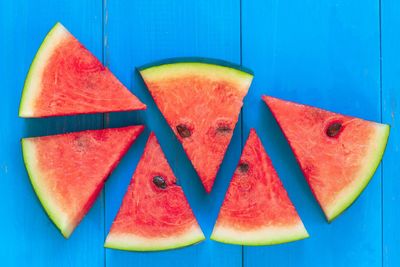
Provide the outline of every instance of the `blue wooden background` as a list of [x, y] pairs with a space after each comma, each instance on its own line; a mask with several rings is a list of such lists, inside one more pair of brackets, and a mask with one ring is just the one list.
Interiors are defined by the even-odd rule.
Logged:
[[[0, 0], [0, 79], [1, 83], [0, 112], [0, 266], [291, 266], [400, 266], [400, 213], [398, 208], [400, 199], [399, 158], [400, 134], [399, 124], [400, 98], [400, 3], [395, 0], [308, 0], [300, 1], [278, 0], [210, 0], [206, 1], [118, 0]], [[240, 155], [241, 147], [251, 127], [256, 128], [311, 236], [308, 240], [269, 247], [247, 247], [224, 245], [208, 240], [198, 245], [174, 251], [150, 253], [121, 252], [102, 248], [104, 241], [141, 153], [150, 130], [155, 131], [207, 237], [211, 231], [230, 179]], [[255, 77], [231, 143], [211, 194], [206, 195], [188, 159], [149, 95], [135, 68], [150, 61], [177, 56], [197, 56], [218, 58], [245, 65], [255, 71]], [[368, 119], [392, 124], [391, 133], [384, 160], [367, 189], [350, 209], [331, 224], [326, 223], [323, 214], [312, 196], [288, 146], [270, 113], [259, 98], [265, 93]], [[31, 187], [22, 160], [19, 138], [78, 130], [135, 124], [147, 124], [147, 130], [132, 147], [107, 183], [102, 195], [69, 240], [65, 240], [46, 216]], [[46, 33], [57, 21], [61, 22], [117, 75], [120, 80], [148, 105], [148, 111], [139, 112], [27, 120], [16, 117], [25, 76], [35, 53]]]

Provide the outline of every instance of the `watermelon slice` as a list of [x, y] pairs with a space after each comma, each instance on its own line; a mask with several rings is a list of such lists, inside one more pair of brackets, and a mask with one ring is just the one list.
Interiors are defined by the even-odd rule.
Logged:
[[211, 238], [213, 240], [225, 243], [245, 245], [271, 245], [294, 241], [306, 238], [309, 236], [304, 226], [278, 176], [262, 144], [255, 131], [252, 129], [245, 145], [238, 165], [232, 179], [222, 206], [215, 226]]
[[142, 103], [122, 85], [112, 73], [106, 68], [72, 35], [58, 22], [48, 34], [44, 40], [35, 57], [28, 73], [23, 90], [19, 113], [19, 117], [43, 117], [67, 115], [95, 113], [118, 111], [141, 110], [147, 107]]
[[388, 125], [368, 121], [327, 111], [313, 107], [290, 102], [267, 96], [262, 97], [272, 112], [291, 146], [312, 191], [323, 210], [328, 221], [332, 221], [353, 203], [370, 181], [382, 158], [387, 142], [390, 129]]
[[179, 62], [168, 64], [162, 64], [140, 69], [141, 74], [158, 107], [182, 145], [198, 174], [207, 192], [211, 191], [216, 175], [232, 136], [243, 103], [243, 99], [249, 89], [253, 76], [248, 73], [232, 67], [199, 62]]
[[106, 238], [105, 247], [115, 249], [137, 251], [150, 251], [171, 249], [186, 246], [197, 243], [205, 239], [203, 234], [185, 197], [181, 187], [176, 184], [176, 178], [173, 173], [154, 134], [151, 133], [142, 156], [131, 181], [121, 207], [112, 225], [110, 232]]
[[85, 131], [51, 136], [22, 139], [22, 145], [24, 161], [33, 187], [47, 214], [64, 236], [68, 238], [81, 220], [91, 207], [104, 185], [106, 179], [133, 142], [143, 130], [143, 126], [130, 126], [130, 127]]

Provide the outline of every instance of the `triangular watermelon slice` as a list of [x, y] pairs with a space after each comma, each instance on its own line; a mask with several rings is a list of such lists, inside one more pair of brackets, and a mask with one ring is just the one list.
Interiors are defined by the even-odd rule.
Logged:
[[105, 247], [115, 249], [137, 251], [150, 251], [172, 249], [186, 246], [197, 243], [205, 239], [203, 234], [185, 197], [181, 187], [176, 184], [176, 178], [173, 173], [154, 134], [151, 133], [142, 156], [139, 162], [126, 193], [119, 211], [113, 223], [105, 243]]
[[178, 63], [164, 64], [142, 68], [140, 72], [155, 102], [182, 145], [198, 174], [207, 192], [211, 191], [216, 176], [233, 133], [243, 102], [243, 98], [247, 93], [253, 77], [251, 74], [235, 68], [226, 66], [197, 62], [176, 62]]
[[89, 210], [101, 191], [108, 176], [137, 137], [143, 130], [143, 126], [131, 126], [127, 127], [85, 131], [49, 136], [22, 139], [22, 145], [24, 161], [33, 187], [47, 214], [67, 239], [84, 216]]
[[113, 74], [72, 35], [58, 22], [47, 35], [39, 49], [33, 61], [26, 79], [21, 99], [19, 117], [43, 117], [120, 111], [140, 110], [147, 107], [142, 103], [121, 84]]
[[306, 238], [309, 236], [298, 214], [280, 180], [256, 132], [252, 129], [245, 145], [238, 165], [231, 181], [212, 234], [211, 239], [217, 241], [225, 243], [245, 245], [271, 245], [294, 241]]
[[293, 150], [296, 157], [311, 189], [329, 221], [334, 219], [353, 203], [370, 181], [382, 158], [387, 142], [390, 129], [388, 125], [368, 121], [335, 113], [309, 106], [294, 103], [267, 96], [262, 97], [271, 110]]

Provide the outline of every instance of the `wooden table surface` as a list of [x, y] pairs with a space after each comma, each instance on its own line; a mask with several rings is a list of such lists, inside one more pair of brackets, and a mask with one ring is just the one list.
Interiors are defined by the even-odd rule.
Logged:
[[[400, 134], [399, 124], [400, 98], [400, 2], [395, 0], [328, 0], [324, 1], [254, 0], [163, 1], [113, 0], [0, 0], [0, 78], [2, 84], [0, 102], [0, 209], [1, 219], [0, 266], [247, 266], [400, 266], [400, 232], [397, 227], [400, 222], [400, 161], [399, 156]], [[143, 149], [150, 130], [155, 131], [170, 163], [182, 186], [206, 236], [209, 237], [231, 176], [239, 158], [242, 144], [252, 127], [256, 128], [273, 162], [311, 237], [304, 241], [268, 247], [246, 247], [226, 245], [207, 240], [199, 245], [173, 251], [149, 253], [122, 252], [103, 248], [103, 243]], [[211, 194], [207, 195], [183, 150], [159, 112], [134, 67], [156, 60], [180, 56], [195, 56], [217, 58], [244, 65], [254, 71], [255, 78], [245, 102], [240, 119]], [[391, 125], [390, 137], [382, 165], [378, 169], [370, 184], [352, 207], [331, 224], [327, 223], [320, 208], [311, 193], [288, 145], [271, 114], [260, 99], [261, 94], [268, 94]], [[87, 129], [122, 126], [132, 124], [146, 124], [147, 130], [132, 147], [109, 179], [101, 196], [68, 241], [65, 240], [47, 217], [33, 191], [22, 161], [20, 141], [22, 137], [45, 135]], [[147, 111], [44, 119], [20, 119], [17, 114], [24, 79], [35, 53], [47, 32], [57, 21], [61, 22], [90, 50], [135, 94], [148, 105]]]

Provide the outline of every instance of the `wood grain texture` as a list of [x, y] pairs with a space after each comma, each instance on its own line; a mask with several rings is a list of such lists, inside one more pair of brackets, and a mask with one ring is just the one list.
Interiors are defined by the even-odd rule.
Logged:
[[387, 267], [396, 266], [400, 266], [400, 256], [399, 252], [400, 240], [400, 234], [397, 228], [400, 222], [399, 201], [400, 201], [399, 184], [399, 180], [400, 166], [399, 162], [400, 156], [400, 117], [400, 50], [400, 39], [399, 35], [400, 23], [400, 19], [399, 15], [400, 9], [400, 2], [391, 0], [383, 0], [381, 10], [381, 23], [382, 63], [382, 121], [391, 125], [391, 130], [389, 140], [384, 157], [382, 175], [383, 173], [383, 266]]
[[2, 83], [2, 96], [0, 100], [0, 113], [2, 117], [0, 129], [0, 193], [1, 197], [0, 210], [2, 217], [0, 224], [2, 230], [0, 246], [1, 266], [100, 266], [104, 263], [103, 236], [103, 225], [104, 217], [102, 199], [98, 200], [92, 209], [72, 235], [69, 240], [65, 240], [46, 215], [33, 190], [29, 180], [22, 160], [20, 140], [22, 137], [44, 135], [91, 128], [100, 128], [102, 124], [102, 115], [47, 119], [42, 120], [36, 119], [29, 120], [18, 118], [18, 109], [25, 76], [32, 60], [45, 35], [57, 21], [61, 22], [93, 52], [101, 58], [102, 45], [101, 38], [102, 34], [101, 1], [28, 1], [22, 0], [10, 1], [0, 1], [0, 24], [2, 36], [0, 46], [0, 75]]
[[252, 67], [256, 73], [251, 92], [246, 101], [244, 111], [244, 135], [247, 136], [250, 127], [256, 128], [290, 196], [298, 210], [311, 236], [308, 240], [272, 247], [245, 247], [244, 252], [244, 266], [321, 266], [381, 266], [381, 177], [379, 169], [367, 188], [351, 208], [330, 224], [327, 223], [321, 210], [314, 199], [288, 145], [270, 112], [260, 98], [263, 93], [371, 120], [380, 121], [379, 3], [375, 0], [363, 1], [362, 5], [356, 1], [303, 1], [299, 2], [276, 0], [262, 2], [258, 1], [242, 0], [242, 20], [243, 64]]
[[[147, 130], [134, 145], [111, 178], [106, 189], [106, 230], [107, 234], [115, 216], [139, 158], [150, 130], [155, 132], [170, 164], [182, 187], [206, 236], [210, 235], [229, 181], [240, 155], [240, 123], [236, 127], [234, 135], [223, 164], [210, 195], [206, 194], [198, 177], [186, 156], [181, 146], [159, 111], [134, 67], [157, 60], [174, 57], [196, 56], [217, 58], [240, 63], [240, 8], [239, 1], [149, 1], [107, 1], [105, 34], [107, 42], [105, 54], [107, 63], [110, 68], [132, 92], [148, 105], [147, 111], [124, 114], [110, 114], [108, 120], [110, 126], [143, 123], [147, 124]], [[145, 253], [126, 252], [106, 249], [106, 266], [158, 266], [241, 266], [241, 247], [224, 245], [206, 239], [203, 243], [191, 247], [167, 252]]]

